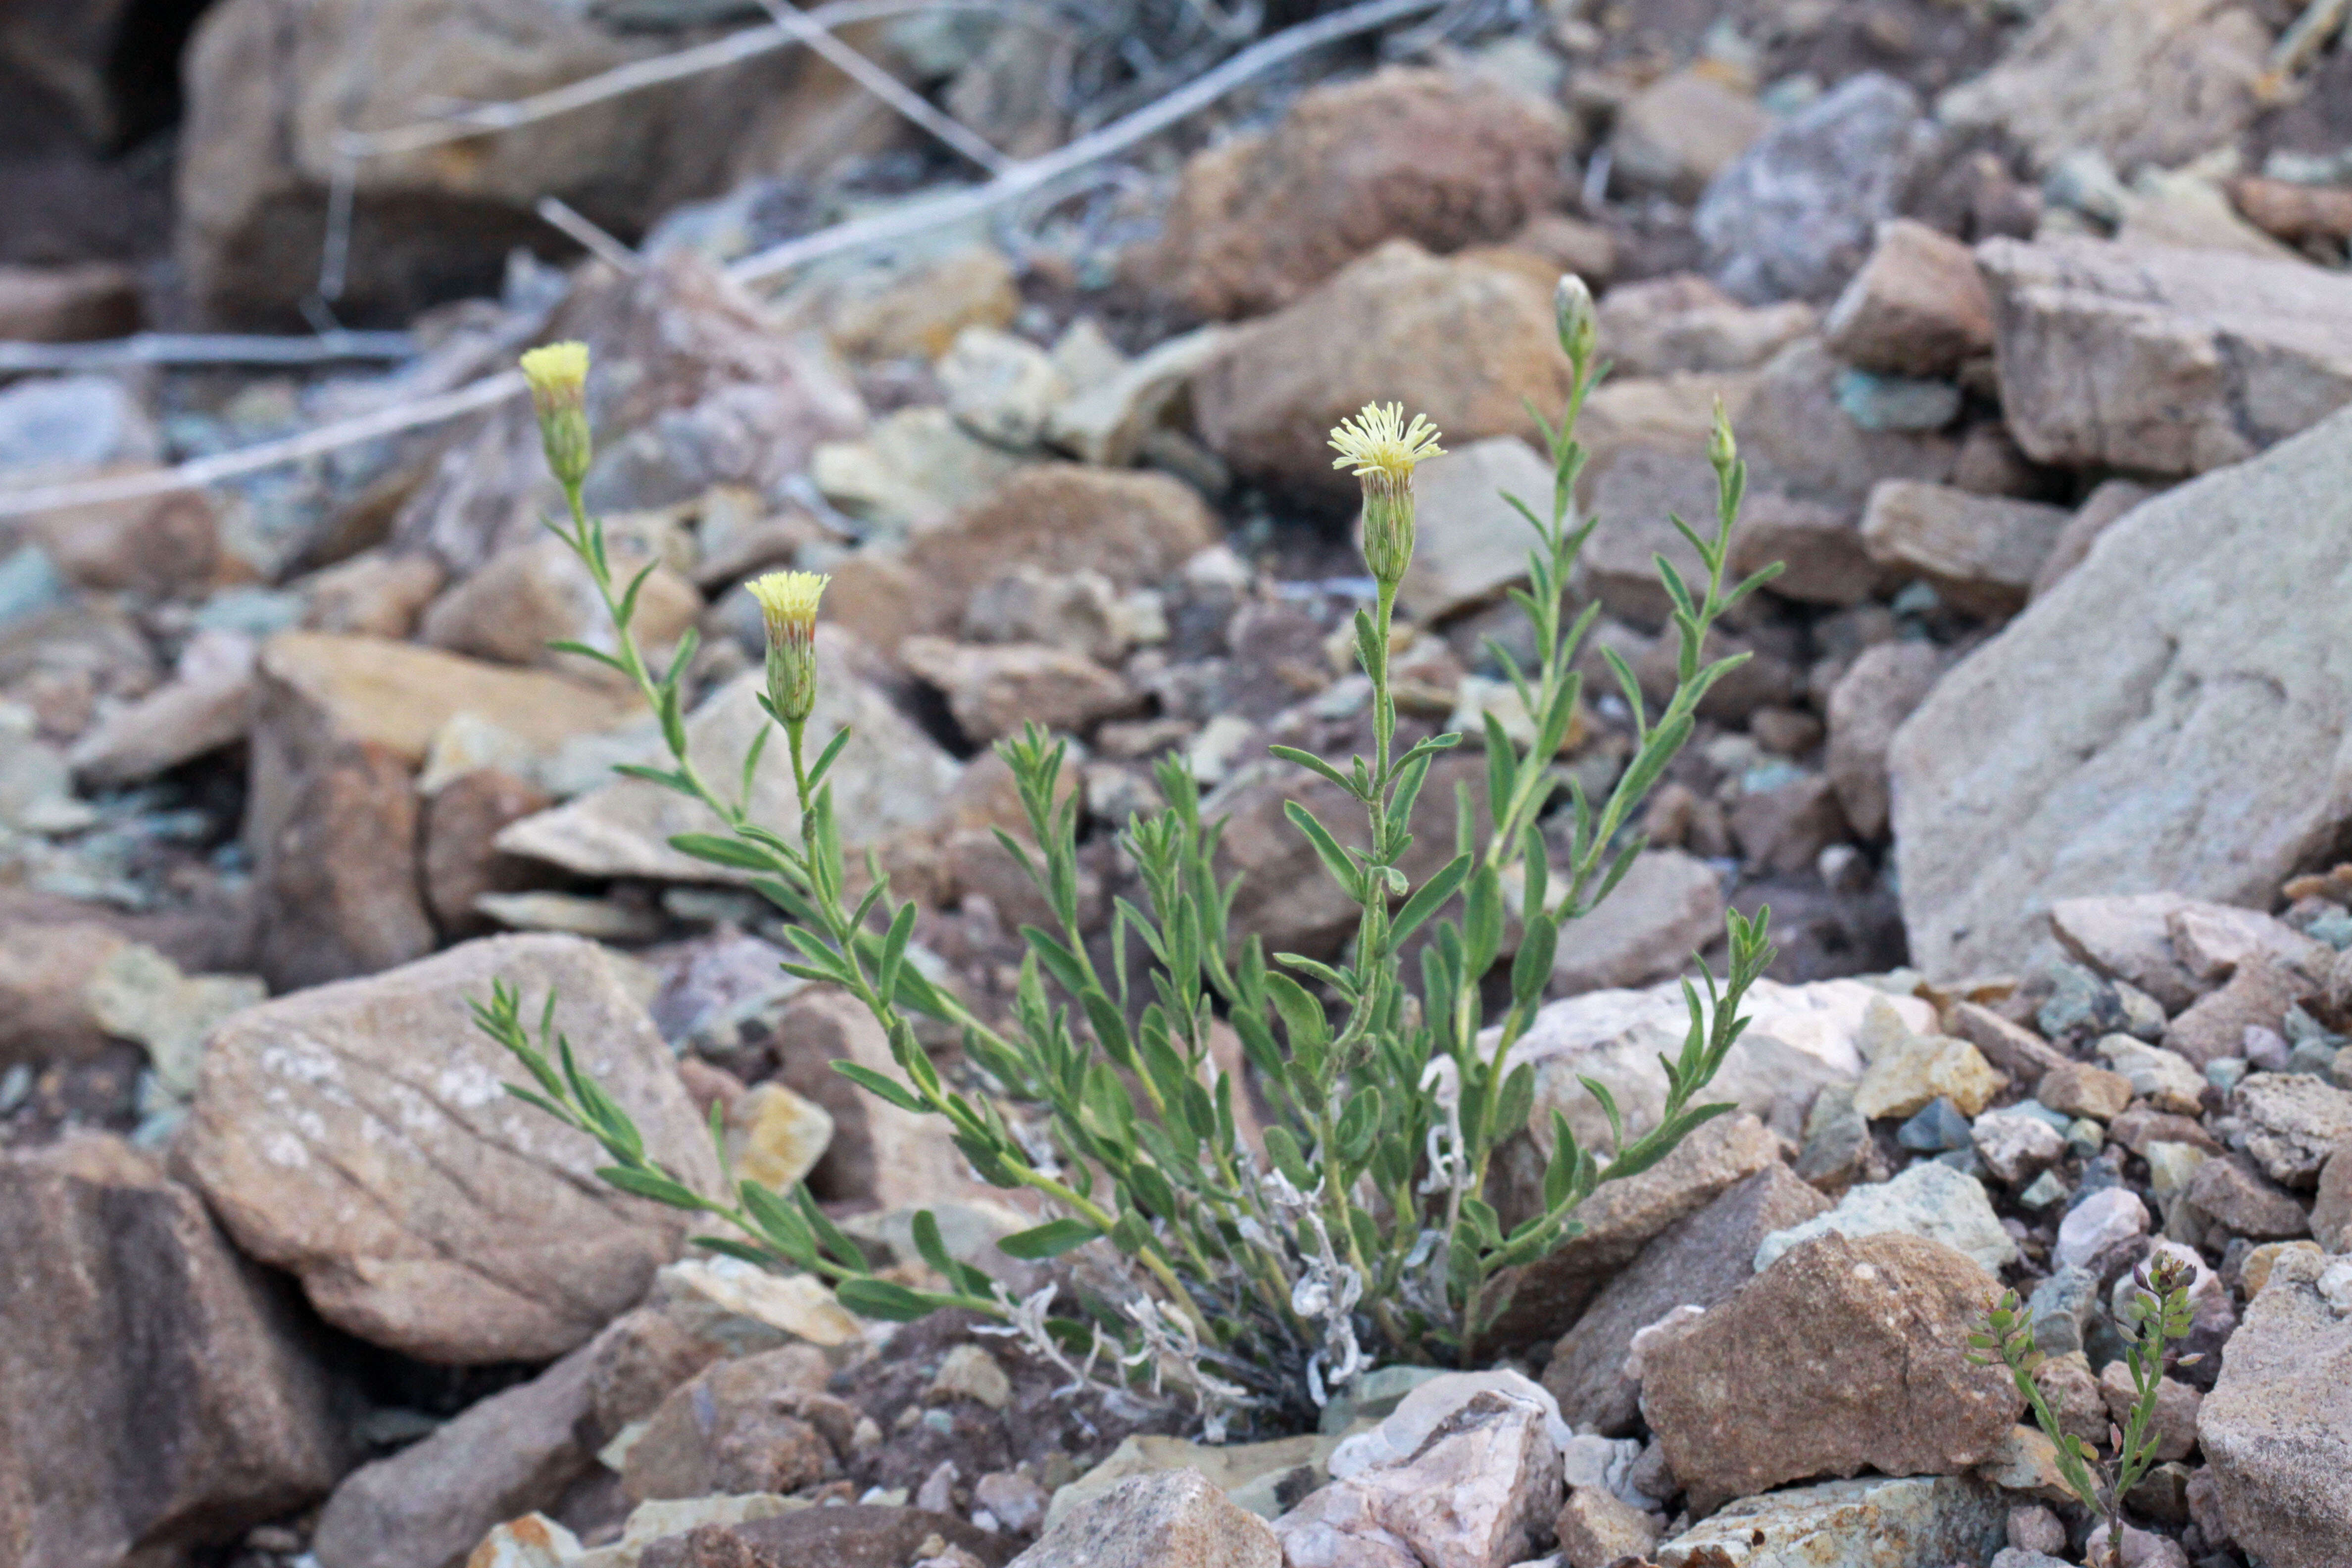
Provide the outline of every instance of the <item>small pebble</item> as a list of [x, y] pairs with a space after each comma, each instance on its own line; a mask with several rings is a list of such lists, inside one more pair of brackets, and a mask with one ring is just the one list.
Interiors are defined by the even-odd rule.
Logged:
[[2250, 1069], [2250, 1062], [2244, 1058], [2220, 1058], [2207, 1063], [2205, 1070], [2208, 1080], [2222, 1090], [2225, 1094], [2234, 1089]]
[[1925, 1152], [1957, 1151], [1969, 1146], [1971, 1140], [1970, 1124], [1948, 1097], [1938, 1097], [1900, 1126], [1896, 1139], [1906, 1148]]
[[2069, 1190], [2065, 1182], [2053, 1171], [2045, 1171], [2019, 1193], [2018, 1201], [2021, 1205], [2037, 1211], [2046, 1209], [2063, 1201], [2068, 1194]]

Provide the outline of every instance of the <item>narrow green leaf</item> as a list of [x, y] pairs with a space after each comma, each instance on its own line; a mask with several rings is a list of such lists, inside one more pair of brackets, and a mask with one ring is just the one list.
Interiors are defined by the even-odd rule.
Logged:
[[1040, 1261], [1064, 1254], [1099, 1237], [1104, 1233], [1082, 1220], [1064, 1217], [1001, 1238], [996, 1245], [1005, 1255], [1025, 1261]]

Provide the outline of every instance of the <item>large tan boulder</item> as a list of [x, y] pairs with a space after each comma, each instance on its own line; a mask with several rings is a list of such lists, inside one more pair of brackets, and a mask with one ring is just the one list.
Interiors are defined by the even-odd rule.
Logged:
[[1156, 249], [1143, 264], [1159, 287], [1203, 317], [1224, 319], [1254, 315], [1287, 305], [1383, 239], [1410, 238], [1439, 253], [1507, 237], [1564, 196], [1563, 162], [1572, 146], [1571, 124], [1558, 106], [1460, 74], [1421, 68], [1391, 68], [1367, 79], [1310, 89], [1271, 132], [1238, 136], [1197, 155], [1187, 164]]
[[588, 1072], [635, 1121], [650, 1154], [699, 1189], [713, 1190], [719, 1176], [708, 1133], [622, 962], [576, 937], [487, 938], [379, 976], [320, 987], [236, 1014], [212, 1035], [185, 1135], [185, 1164], [215, 1211], [247, 1254], [294, 1273], [320, 1313], [345, 1331], [424, 1360], [457, 1364], [553, 1358], [581, 1343], [644, 1295], [656, 1269], [678, 1253], [690, 1216], [616, 1192], [594, 1174], [609, 1160], [592, 1141], [505, 1091], [526, 1070], [477, 1026], [470, 1011], [499, 981], [517, 987], [530, 1019], [553, 993], [556, 1022]]
[[2352, 767], [2345, 743], [2352, 686], [2336, 652], [2352, 634], [2352, 607], [2337, 586], [2352, 567], [2352, 489], [2344, 481], [2352, 414], [2340, 414], [2253, 461], [2183, 485], [2140, 506], [2102, 534], [2084, 561], [1949, 673], [1896, 733], [1889, 753], [1895, 840], [1912, 961], [1929, 974], [2014, 972], [2054, 950], [2043, 915], [2063, 898], [2167, 890], [2225, 903], [2267, 904], [2284, 876], [2330, 852], [2352, 812]]

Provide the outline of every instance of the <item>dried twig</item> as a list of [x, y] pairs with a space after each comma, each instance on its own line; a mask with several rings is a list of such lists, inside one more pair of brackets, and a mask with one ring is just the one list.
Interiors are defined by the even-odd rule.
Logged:
[[100, 371], [150, 365], [310, 365], [341, 361], [404, 360], [417, 352], [414, 338], [405, 331], [346, 331], [307, 336], [281, 335], [142, 333], [120, 339], [65, 343], [0, 341], [0, 374]]
[[[517, 100], [476, 106], [458, 113], [373, 132], [346, 132], [338, 136], [336, 151], [352, 160], [403, 154], [547, 120], [656, 86], [719, 68], [806, 41], [792, 26], [773, 21], [677, 52], [637, 61]], [[975, 9], [999, 14], [1012, 8], [1003, 0], [834, 0], [798, 15], [809, 27], [827, 31], [861, 21], [934, 9]]]
[[1012, 165], [988, 183], [830, 227], [737, 260], [729, 270], [740, 282], [759, 282], [829, 256], [899, 239], [978, 216], [1132, 145], [1207, 106], [1247, 79], [1308, 51], [1441, 6], [1446, 0], [1366, 0], [1361, 4], [1286, 30], [1246, 49], [1170, 95], [1053, 152]]
[[127, 501], [193, 489], [441, 421], [498, 404], [523, 393], [526, 384], [520, 371], [507, 371], [432, 397], [407, 402], [286, 437], [149, 472], [0, 493], [0, 517], [26, 515], [76, 507]]
[[644, 259], [628, 246], [552, 195], [541, 196], [534, 208], [541, 219], [583, 246], [591, 254], [624, 273], [634, 274], [643, 271]]
[[787, 31], [900, 115], [992, 174], [1002, 171], [1007, 161], [998, 151], [972, 131], [942, 111], [863, 54], [839, 40], [813, 14], [801, 12], [790, 0], [758, 0], [778, 27]]

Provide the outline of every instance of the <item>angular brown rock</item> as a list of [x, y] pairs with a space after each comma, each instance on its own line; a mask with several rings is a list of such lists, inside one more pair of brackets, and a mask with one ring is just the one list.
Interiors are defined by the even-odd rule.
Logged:
[[1965, 1342], [1999, 1286], [1981, 1268], [1950, 1248], [1913, 1237], [1882, 1233], [1851, 1240], [1831, 1233], [1793, 1248], [1732, 1298], [1646, 1359], [1641, 1405], [1675, 1475], [1700, 1508], [1808, 1477], [1851, 1476], [1867, 1467], [1890, 1475], [1956, 1474], [1987, 1457], [2009, 1435], [2023, 1405], [2003, 1370], [1970, 1365]]
[[619, 967], [594, 944], [567, 937], [488, 938], [376, 977], [320, 987], [238, 1013], [214, 1030], [185, 1134], [190, 1173], [244, 1250], [297, 1274], [324, 1317], [362, 1338], [430, 1360], [467, 1363], [551, 1357], [573, 1348], [636, 1300], [681, 1243], [685, 1216], [610, 1189], [593, 1174], [605, 1159], [591, 1141], [504, 1092], [523, 1069], [476, 1026], [468, 1010], [501, 981], [518, 986], [529, 1017], [555, 992], [557, 1020], [590, 1071], [635, 1119], [650, 1152], [692, 1184], [716, 1183], [709, 1137], [678, 1081], [670, 1056]]

